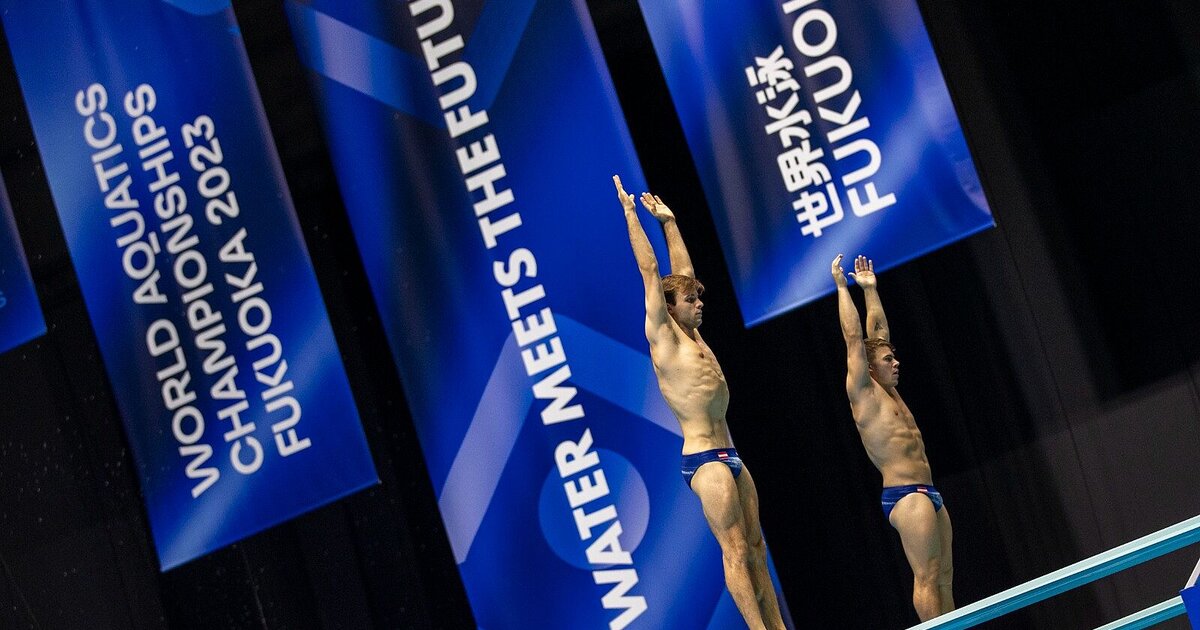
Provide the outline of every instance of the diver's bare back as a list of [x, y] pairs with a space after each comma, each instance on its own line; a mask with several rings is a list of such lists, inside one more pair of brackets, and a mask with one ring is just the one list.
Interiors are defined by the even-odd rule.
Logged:
[[872, 380], [870, 396], [863, 396], [859, 405], [852, 405], [853, 416], [865, 449], [869, 457], [882, 474], [884, 487], [914, 484], [932, 484], [932, 477], [921, 434], [910, 411], [895, 388], [887, 389]]
[[732, 446], [725, 416], [729, 401], [729, 390], [722, 370], [716, 358], [697, 330], [693, 341], [678, 326], [672, 321], [673, 340], [651, 346], [651, 357], [663, 397], [679, 421], [684, 437], [683, 453], [687, 454], [712, 449]]

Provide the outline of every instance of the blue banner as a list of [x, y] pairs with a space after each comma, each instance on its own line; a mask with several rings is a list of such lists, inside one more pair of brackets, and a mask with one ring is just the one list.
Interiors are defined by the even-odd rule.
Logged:
[[[405, 389], [451, 545], [480, 628], [733, 628], [742, 622], [725, 588], [720, 551], [695, 497], [679, 477], [680, 427], [659, 394], [644, 335], [644, 297], [611, 175], [621, 174], [632, 191], [646, 187], [583, 0], [290, 1], [287, 5], [296, 42], [313, 78], [344, 200]], [[653, 233], [654, 245], [667, 260], [661, 233]]]
[[46, 329], [26, 259], [22, 250], [3, 181], [0, 178], [0, 353], [31, 340], [45, 333]]
[[378, 481], [250, 70], [240, 33], [228, 2], [169, 0], [6, 0], [3, 19], [30, 116], [73, 262], [138, 466], [152, 532], [162, 568], [166, 570]]
[[828, 265], [838, 253], [868, 255], [881, 271], [994, 225], [915, 0], [639, 0], [711, 209], [746, 324], [753, 325], [834, 291]]
[[1180, 591], [1180, 595], [1185, 607], [1185, 610], [1191, 626], [1193, 630], [1200, 630], [1200, 586], [1197, 586], [1197, 582], [1200, 577], [1200, 563], [1197, 563], [1196, 567], [1190, 577], [1185, 588]]
[[1181, 590], [1180, 595], [1183, 600], [1183, 610], [1187, 612], [1188, 616], [1188, 623], [1192, 625], [1192, 630], [1200, 630], [1200, 587], [1192, 586]]
[[1180, 591], [1181, 596], [1189, 622], [1193, 630], [1200, 630], [1200, 586], [1192, 585]]

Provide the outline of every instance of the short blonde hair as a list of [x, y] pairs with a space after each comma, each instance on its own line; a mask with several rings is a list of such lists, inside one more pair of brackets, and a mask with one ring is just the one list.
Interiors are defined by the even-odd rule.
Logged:
[[676, 296], [679, 295], [685, 296], [694, 291], [698, 296], [704, 293], [704, 285], [694, 278], [689, 276], [672, 274], [663, 277], [661, 283], [665, 299], [668, 305], [674, 305]]
[[887, 347], [891, 352], [895, 353], [896, 350], [894, 345], [889, 341], [882, 338], [872, 338], [864, 341], [866, 356], [869, 362], [873, 359], [875, 352], [882, 347]]

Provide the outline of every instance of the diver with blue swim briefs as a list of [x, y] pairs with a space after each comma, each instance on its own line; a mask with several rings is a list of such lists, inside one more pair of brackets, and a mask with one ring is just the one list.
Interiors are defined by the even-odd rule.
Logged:
[[890, 522], [890, 514], [897, 503], [902, 499], [910, 494], [917, 493], [922, 494], [929, 498], [934, 508], [935, 513], [941, 510], [943, 506], [943, 500], [940, 493], [932, 485], [918, 484], [911, 484], [902, 486], [884, 487], [881, 494], [881, 502], [884, 518]]
[[866, 336], [862, 328], [858, 311], [851, 297], [839, 254], [832, 263], [831, 271], [837, 287], [839, 320], [847, 350], [847, 372], [846, 389], [855, 423], [868, 457], [883, 476], [882, 508], [885, 518], [898, 532], [914, 576], [913, 604], [919, 618], [924, 621], [954, 609], [952, 590], [952, 525], [941, 495], [932, 484], [932, 475], [921, 433], [911, 412], [898, 392], [899, 364], [879, 295], [872, 262], [861, 255], [855, 259], [853, 278], [863, 291], [866, 305]]
[[703, 318], [703, 286], [695, 279], [693, 266], [672, 212], [658, 197], [643, 192], [640, 202], [659, 222], [663, 228], [672, 274], [660, 277], [657, 259], [638, 217], [633, 196], [626, 193], [618, 177], [613, 177], [623, 209], [631, 245], [644, 286], [646, 311], [645, 330], [653, 366], [663, 398], [679, 422], [683, 438], [683, 459], [681, 469], [686, 483], [699, 498], [709, 526], [721, 547], [726, 585], [742, 617], [751, 629], [784, 629], [774, 585], [767, 570], [765, 545], [759, 524], [758, 499], [752, 476], [736, 453], [726, 420], [729, 392], [721, 366], [698, 330]]
[[690, 488], [692, 479], [699, 467], [710, 462], [719, 462], [726, 465], [736, 480], [742, 472], [743, 464], [737, 453], [736, 449], [730, 448], [718, 448], [682, 456], [681, 472], [685, 482]]

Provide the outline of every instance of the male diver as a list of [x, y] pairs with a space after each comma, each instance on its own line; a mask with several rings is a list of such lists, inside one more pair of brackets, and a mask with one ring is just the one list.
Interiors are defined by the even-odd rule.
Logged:
[[857, 309], [852, 300], [841, 264], [843, 256], [839, 254], [833, 261], [831, 271], [837, 287], [840, 324], [847, 348], [847, 372], [846, 389], [855, 423], [868, 456], [883, 477], [882, 505], [884, 516], [899, 533], [905, 554], [914, 574], [913, 604], [920, 619], [924, 621], [954, 609], [952, 593], [952, 532], [950, 519], [941, 496], [932, 484], [932, 477], [921, 434], [910, 411], [898, 393], [899, 366], [878, 292], [872, 261], [860, 255], [854, 262], [855, 271], [850, 274], [864, 291], [868, 337], [865, 341]]
[[760, 530], [757, 494], [753, 480], [734, 447], [725, 417], [729, 399], [729, 390], [720, 365], [698, 330], [703, 318], [702, 286], [694, 277], [694, 269], [671, 210], [658, 197], [643, 192], [641, 203], [663, 226], [672, 273], [660, 278], [656, 256], [637, 216], [633, 197], [625, 192], [618, 176], [613, 177], [625, 216], [631, 245], [644, 283], [646, 311], [645, 331], [661, 394], [680, 423], [684, 439], [681, 470], [684, 480], [700, 499], [705, 517], [722, 550], [726, 586], [749, 628], [784, 628], [775, 592], [767, 570], [765, 545]]

